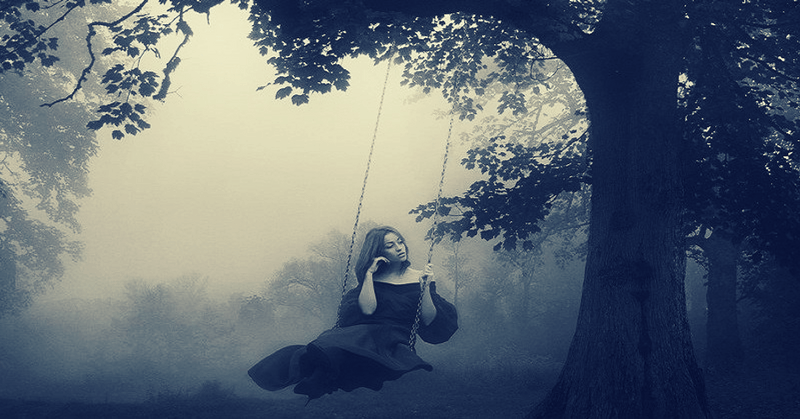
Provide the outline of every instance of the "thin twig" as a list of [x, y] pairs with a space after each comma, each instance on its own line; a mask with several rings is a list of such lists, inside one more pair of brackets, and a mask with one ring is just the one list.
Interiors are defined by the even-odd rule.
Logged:
[[72, 99], [82, 87], [83, 82], [87, 80], [88, 76], [91, 72], [96, 61], [96, 57], [93, 50], [92, 38], [98, 33], [95, 30], [95, 26], [113, 27], [127, 20], [136, 13], [140, 12], [149, 1], [150, 0], [143, 0], [137, 7], [127, 14], [112, 22], [93, 22], [87, 25], [89, 29], [86, 38], [87, 48], [90, 58], [90, 63], [83, 69], [74, 89], [70, 94], [63, 98], [54, 101], [50, 103], [46, 103], [39, 105], [42, 107], [51, 107], [59, 103], [67, 101]]

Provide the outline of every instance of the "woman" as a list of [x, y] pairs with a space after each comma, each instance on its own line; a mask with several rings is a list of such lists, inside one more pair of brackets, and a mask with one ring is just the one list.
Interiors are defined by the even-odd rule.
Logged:
[[421, 271], [410, 268], [408, 249], [401, 234], [392, 227], [379, 227], [368, 232], [355, 267], [358, 286], [345, 295], [341, 304], [339, 326], [325, 332], [309, 344], [288, 346], [265, 358], [248, 371], [251, 378], [263, 389], [274, 391], [293, 385], [295, 393], [307, 395], [310, 400], [341, 389], [349, 392], [361, 386], [379, 391], [385, 381], [396, 379], [408, 372], [419, 369], [431, 371], [433, 367], [418, 356], [409, 346], [412, 328], [422, 292], [418, 334], [424, 341], [435, 344], [447, 341], [458, 330], [456, 308], [437, 294], [431, 264]]

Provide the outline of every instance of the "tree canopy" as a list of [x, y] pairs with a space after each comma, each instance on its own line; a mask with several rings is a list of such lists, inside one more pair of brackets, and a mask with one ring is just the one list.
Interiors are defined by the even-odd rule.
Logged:
[[[391, 2], [375, 0], [233, 1], [249, 11], [253, 29], [251, 37], [276, 71], [277, 96], [302, 105], [314, 94], [347, 89], [350, 73], [340, 64], [343, 57], [365, 55], [377, 60], [392, 58], [404, 66], [404, 84], [442, 93], [462, 118], [474, 118], [484, 105], [478, 98], [497, 82], [504, 84], [497, 110], [524, 111], [527, 88], [533, 89], [549, 76], [541, 62], [558, 59], [570, 70], [585, 99], [589, 128], [585, 145], [589, 159], [579, 163], [563, 154], [541, 160], [544, 145], [531, 150], [502, 144], [472, 154], [473, 165], [492, 171], [493, 181], [472, 192], [487, 198], [520, 191], [541, 197], [519, 208], [496, 199], [474, 203], [502, 209], [496, 213], [526, 212], [529, 217], [480, 218], [476, 210], [461, 230], [494, 238], [503, 227], [510, 246], [537, 230], [530, 221], [544, 216], [552, 196], [580, 189], [580, 183], [591, 178], [592, 192], [586, 274], [577, 329], [562, 374], [550, 394], [531, 413], [531, 417], [607, 417], [698, 418], [710, 416], [702, 374], [694, 356], [686, 316], [684, 286], [686, 214], [719, 224], [774, 205], [773, 192], [796, 196], [798, 109], [798, 1], [774, 0], [728, 2], [663, 0], [605, 1], [418, 0]], [[191, 11], [206, 13], [220, 1], [162, 0], [168, 9], [162, 14], [142, 13], [146, 0], [125, 14], [89, 20], [85, 27], [88, 64], [76, 75], [75, 94], [90, 75], [101, 73], [108, 100], [99, 107], [100, 117], [89, 124], [90, 129], [113, 126], [112, 136], [119, 139], [146, 129], [144, 98], [164, 99], [169, 92], [170, 78], [179, 63], [180, 44], [160, 73], [139, 68], [141, 54], [160, 54], [155, 45], [164, 33], [180, 32], [187, 41], [192, 33], [182, 16]], [[44, 66], [55, 65], [58, 42], [46, 37], [48, 29], [66, 20], [87, 2], [4, 1], [1, 15], [9, 27], [1, 57], [5, 71], [22, 71], [36, 61]], [[784, 244], [794, 241], [794, 234], [776, 233], [774, 217], [749, 217], [765, 246], [787, 261], [795, 255]], [[514, 169], [560, 179], [562, 183], [548, 184], [539, 176], [513, 183]], [[747, 188], [757, 194], [751, 203], [736, 194], [754, 178], [767, 187]], [[44, 24], [22, 17], [26, 11], [49, 17]], [[94, 67], [101, 55], [111, 60], [104, 73]], [[685, 183], [692, 170], [709, 182]]]

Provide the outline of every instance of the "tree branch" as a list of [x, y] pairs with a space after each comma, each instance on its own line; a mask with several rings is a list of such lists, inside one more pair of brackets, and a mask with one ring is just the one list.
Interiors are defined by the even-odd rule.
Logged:
[[165, 99], [168, 93], [168, 90], [171, 84], [171, 74], [177, 67], [181, 61], [178, 55], [181, 49], [188, 43], [192, 33], [188, 26], [183, 19], [184, 11], [181, 10], [178, 17], [179, 21], [178, 28], [184, 28], [180, 30], [184, 31], [184, 39], [176, 48], [172, 56], [168, 61], [163, 71], [164, 78], [161, 85], [159, 92], [152, 98], [156, 100], [161, 100]]
[[91, 72], [96, 61], [96, 57], [93, 50], [92, 38], [98, 33], [95, 30], [95, 26], [113, 27], [127, 20], [135, 14], [140, 12], [149, 1], [150, 0], [143, 0], [137, 7], [127, 14], [112, 22], [92, 22], [87, 25], [89, 29], [86, 39], [88, 52], [90, 57], [90, 62], [83, 70], [80, 77], [79, 77], [75, 87], [71, 93], [65, 97], [49, 103], [40, 104], [41, 107], [51, 107], [59, 103], [73, 99], [76, 94], [82, 88], [83, 82], [87, 80], [88, 76]]

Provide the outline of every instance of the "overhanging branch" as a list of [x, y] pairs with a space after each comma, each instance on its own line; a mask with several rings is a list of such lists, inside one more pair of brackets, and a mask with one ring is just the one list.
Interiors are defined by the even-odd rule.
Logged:
[[90, 57], [90, 63], [83, 69], [74, 89], [70, 94], [62, 98], [49, 103], [45, 103], [39, 106], [46, 107], [51, 107], [59, 103], [71, 100], [83, 86], [83, 82], [87, 80], [88, 76], [91, 72], [96, 61], [96, 57], [93, 48], [92, 39], [97, 33], [95, 29], [96, 26], [113, 27], [127, 20], [137, 13], [139, 13], [150, 0], [143, 0], [137, 7], [127, 14], [112, 22], [92, 22], [87, 25], [89, 29], [86, 39], [88, 52]]

